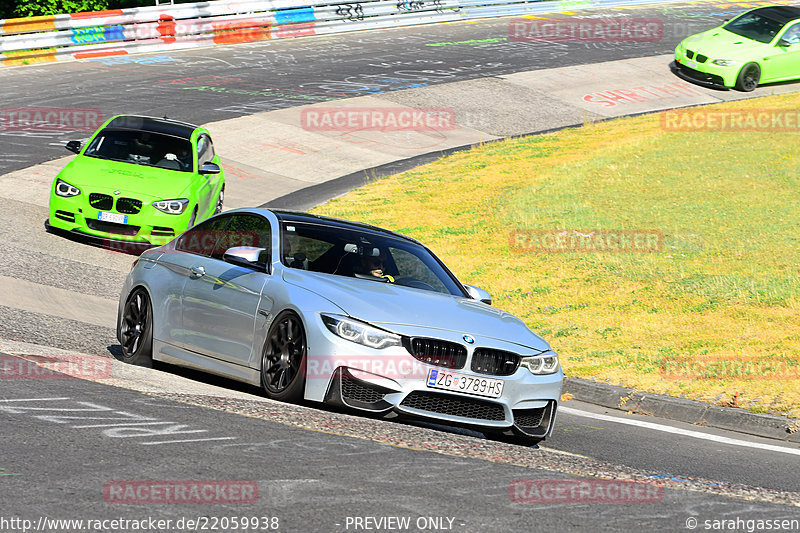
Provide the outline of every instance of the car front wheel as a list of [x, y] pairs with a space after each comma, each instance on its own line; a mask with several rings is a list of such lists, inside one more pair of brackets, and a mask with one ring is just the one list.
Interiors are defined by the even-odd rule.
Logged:
[[269, 330], [262, 354], [261, 381], [266, 394], [271, 399], [289, 402], [296, 402], [302, 399], [304, 393], [307, 347], [306, 337], [301, 319], [294, 313], [290, 311], [284, 311], [275, 320]]
[[215, 215], [221, 213], [223, 208], [224, 194], [224, 185], [223, 187], [220, 191], [216, 205], [214, 213]]
[[124, 307], [119, 326], [119, 335], [122, 351], [122, 360], [126, 363], [148, 367], [152, 366], [152, 336], [153, 322], [152, 307], [147, 293], [143, 288], [138, 288], [131, 293]]
[[751, 92], [757, 88], [760, 80], [760, 67], [755, 63], [747, 63], [741, 70], [737, 79], [736, 88], [745, 92]]

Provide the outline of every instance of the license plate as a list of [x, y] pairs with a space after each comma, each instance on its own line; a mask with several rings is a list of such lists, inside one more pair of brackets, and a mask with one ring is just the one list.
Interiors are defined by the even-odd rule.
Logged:
[[493, 398], [501, 397], [504, 383], [502, 380], [465, 375], [436, 369], [431, 369], [428, 374], [427, 387]]
[[98, 214], [98, 220], [123, 224], [128, 224], [128, 215], [113, 213], [106, 212], [100, 211]]

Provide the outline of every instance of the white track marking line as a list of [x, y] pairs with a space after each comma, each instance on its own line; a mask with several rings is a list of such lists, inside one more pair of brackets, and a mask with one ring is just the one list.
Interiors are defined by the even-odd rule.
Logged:
[[789, 448], [780, 446], [752, 442], [690, 430], [668, 426], [640, 420], [619, 418], [613, 416], [593, 413], [567, 407], [559, 407], [558, 412], [560, 413], [597, 419], [617, 423], [640, 427], [653, 430], [676, 434], [699, 439], [712, 441], [720, 443], [752, 448], [800, 456], [800, 449]]

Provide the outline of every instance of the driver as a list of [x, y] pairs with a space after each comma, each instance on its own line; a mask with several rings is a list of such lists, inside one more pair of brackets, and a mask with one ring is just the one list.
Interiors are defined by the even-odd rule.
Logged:
[[393, 283], [395, 278], [389, 274], [385, 274], [383, 270], [383, 266], [386, 259], [385, 253], [381, 252], [380, 256], [361, 256], [360, 260], [361, 272], [367, 274], [380, 278], [384, 278]]

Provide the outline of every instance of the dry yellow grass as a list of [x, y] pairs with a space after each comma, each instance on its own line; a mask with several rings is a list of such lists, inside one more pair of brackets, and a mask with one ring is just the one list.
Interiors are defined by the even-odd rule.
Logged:
[[[738, 405], [752, 410], [800, 416], [800, 192], [800, 134], [793, 132], [672, 132], [663, 130], [658, 114], [611, 121], [545, 135], [494, 143], [456, 154], [408, 172], [374, 182], [315, 209], [319, 213], [377, 224], [417, 238], [432, 248], [463, 281], [486, 288], [494, 295], [495, 305], [521, 317], [559, 352], [566, 374], [652, 391], [716, 402], [737, 398]], [[510, 244], [512, 230], [658, 230], [664, 234], [663, 248], [655, 253], [521, 253]], [[800, 95], [786, 95], [708, 107], [712, 109], [800, 109]], [[675, 376], [664, 370], [682, 362], [693, 374]]]

